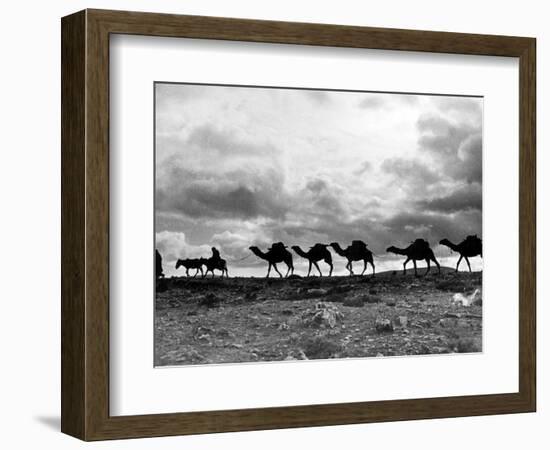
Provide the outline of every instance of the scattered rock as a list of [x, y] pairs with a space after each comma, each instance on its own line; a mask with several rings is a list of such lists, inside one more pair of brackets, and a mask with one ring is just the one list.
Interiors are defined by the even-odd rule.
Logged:
[[337, 357], [342, 350], [342, 346], [337, 342], [324, 335], [318, 335], [311, 337], [306, 337], [301, 343], [301, 347], [307, 359], [325, 359]]
[[380, 297], [376, 295], [365, 295], [364, 297], [363, 295], [363, 300], [365, 303], [372, 304], [379, 303], [382, 301], [381, 297]]
[[386, 356], [382, 353], [380, 352], [376, 354], [376, 357], [382, 357]]
[[386, 305], [390, 307], [395, 307], [396, 305], [396, 301], [392, 299], [393, 300], [390, 300], [386, 301]]
[[310, 289], [307, 289], [306, 293], [309, 298], [311, 298], [320, 297], [326, 295], [328, 291], [326, 289], [318, 288], [314, 288]]
[[363, 307], [364, 305], [364, 301], [362, 297], [349, 297], [344, 300], [342, 304], [343, 306], [352, 307]]
[[343, 320], [344, 316], [340, 310], [334, 305], [322, 302], [318, 302], [315, 306], [315, 308], [306, 310], [301, 316], [303, 324], [308, 327], [325, 328], [334, 328], [337, 324]]
[[243, 348], [243, 344], [231, 343], [226, 345], [227, 348], [241, 349]]
[[289, 325], [286, 323], [282, 323], [278, 326], [278, 330], [283, 330], [281, 331], [287, 330], [289, 329]]
[[445, 317], [450, 318], [457, 318], [457, 319], [462, 317], [463, 316], [459, 313], [454, 313], [446, 312], [445, 315]]
[[200, 297], [198, 303], [200, 306], [204, 306], [210, 308], [215, 307], [219, 307], [220, 305], [221, 299], [216, 295], [212, 293], [208, 293], [208, 294], [202, 297]]
[[395, 318], [393, 322], [395, 327], [404, 328], [406, 328], [408, 324], [408, 318], [405, 316], [399, 316]]
[[375, 324], [375, 328], [378, 333], [391, 332], [395, 331], [394, 330], [392, 323], [389, 319], [381, 318], [383, 317], [378, 316], [376, 319]]

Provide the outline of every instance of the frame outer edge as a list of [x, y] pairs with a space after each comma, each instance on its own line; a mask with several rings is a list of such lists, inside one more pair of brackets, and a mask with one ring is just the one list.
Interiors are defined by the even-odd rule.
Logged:
[[[535, 132], [535, 40], [530, 38], [493, 36], [263, 21], [102, 10], [85, 10], [62, 19], [62, 338], [62, 431], [84, 440], [112, 439], [284, 428], [525, 412], [535, 410], [535, 280]], [[483, 396], [408, 400], [291, 407], [113, 417], [109, 417], [109, 307], [108, 303], [109, 285], [109, 163], [109, 33], [137, 34], [319, 45], [331, 45], [333, 38], [341, 46], [520, 57], [520, 262], [520, 312], [519, 393]]]
[[86, 228], [84, 203], [85, 189], [84, 164], [85, 150], [85, 49], [86, 43], [85, 34], [86, 14], [82, 11], [63, 18], [61, 22], [61, 113], [62, 117], [61, 138], [61, 284], [61, 432], [83, 439], [86, 432], [86, 394], [85, 383], [86, 371], [84, 361], [85, 351], [84, 332], [86, 324], [85, 309], [85, 278], [86, 274], [84, 241]]
[[519, 296], [521, 306], [519, 310], [520, 332], [520, 362], [520, 392], [526, 403], [526, 410], [532, 412], [536, 411], [536, 236], [536, 38], [526, 40], [526, 46], [520, 58], [519, 70], [520, 96], [520, 143], [520, 202], [519, 206], [520, 228], [519, 232], [520, 246], [520, 289]]

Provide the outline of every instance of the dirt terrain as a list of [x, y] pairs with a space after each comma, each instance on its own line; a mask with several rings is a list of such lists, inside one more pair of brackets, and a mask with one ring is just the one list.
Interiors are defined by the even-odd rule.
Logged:
[[433, 274], [424, 277], [392, 272], [365, 277], [320, 277], [285, 279], [235, 278], [226, 279], [172, 278], [159, 281], [157, 285], [155, 325], [155, 362], [156, 366], [312, 359], [372, 357], [460, 352], [480, 352], [482, 348], [482, 315], [481, 294], [471, 297], [472, 304], [467, 306], [452, 299], [457, 294], [472, 295], [477, 288], [481, 293], [482, 273], [458, 273], [443, 267], [441, 275]]

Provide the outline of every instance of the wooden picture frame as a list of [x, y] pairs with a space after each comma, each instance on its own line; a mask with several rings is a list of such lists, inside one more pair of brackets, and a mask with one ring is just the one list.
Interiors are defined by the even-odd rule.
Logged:
[[[511, 413], [536, 411], [536, 210], [535, 39], [528, 38], [344, 26], [99, 10], [86, 10], [62, 18], [62, 388], [62, 432], [86, 440], [95, 440], [286, 428]], [[193, 38], [426, 52], [519, 57], [519, 138], [520, 191], [519, 196], [519, 391], [515, 393], [266, 408], [131, 416], [109, 416], [109, 35], [116, 34]]]

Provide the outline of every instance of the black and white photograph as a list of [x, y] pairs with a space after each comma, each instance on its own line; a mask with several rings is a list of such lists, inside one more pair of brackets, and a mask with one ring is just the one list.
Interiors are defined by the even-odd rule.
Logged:
[[482, 352], [482, 184], [483, 98], [474, 96], [335, 90], [300, 88], [156, 82], [154, 86], [155, 174], [155, 227], [153, 256], [155, 260], [154, 329], [155, 367], [234, 363], [251, 363], [426, 355], [446, 355]]

